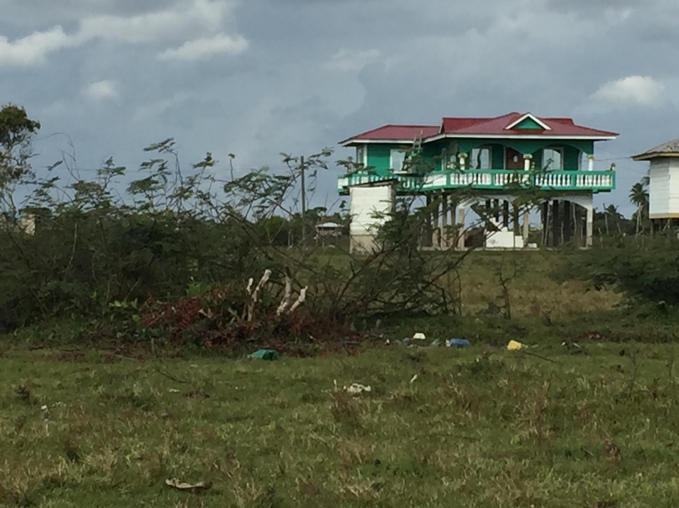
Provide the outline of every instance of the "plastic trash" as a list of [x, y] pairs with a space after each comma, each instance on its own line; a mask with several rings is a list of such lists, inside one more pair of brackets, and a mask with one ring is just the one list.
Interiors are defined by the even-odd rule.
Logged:
[[451, 338], [446, 343], [447, 348], [448, 347], [466, 347], [471, 345], [469, 341], [466, 339]]
[[517, 341], [513, 340], [512, 340], [508, 343], [507, 348], [507, 350], [519, 350], [524, 348], [525, 346], [521, 343]]
[[359, 384], [355, 383], [349, 386], [344, 386], [343, 389], [348, 393], [352, 395], [357, 395], [361, 394], [365, 392], [371, 392], [371, 388], [370, 386], [366, 386]]
[[278, 360], [280, 357], [279, 353], [275, 350], [269, 349], [260, 349], [249, 355], [248, 357], [253, 359], [272, 360]]
[[426, 340], [426, 336], [424, 333], [418, 332], [419, 333], [415, 333], [412, 338], [414, 340]]

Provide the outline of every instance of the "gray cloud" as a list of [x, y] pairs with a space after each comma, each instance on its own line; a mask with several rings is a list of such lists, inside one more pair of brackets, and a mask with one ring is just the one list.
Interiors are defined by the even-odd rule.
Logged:
[[[604, 167], [617, 158], [619, 191], [598, 199], [617, 203], [628, 212], [627, 189], [645, 172], [645, 166], [623, 158], [678, 135], [672, 129], [678, 110], [679, 72], [671, 64], [677, 57], [679, 6], [675, 0], [515, 0], [481, 0], [477, 2], [430, 0], [426, 8], [407, 0], [262, 0], [227, 2], [223, 16], [200, 16], [215, 6], [216, 0], [0, 0], [0, 33], [9, 43], [61, 25], [68, 41], [82, 30], [92, 30], [86, 42], [58, 45], [30, 65], [3, 66], [0, 55], [0, 96], [27, 107], [30, 114], [43, 122], [43, 134], [66, 131], [76, 144], [81, 167], [93, 168], [109, 155], [134, 168], [143, 158], [143, 145], [174, 135], [186, 161], [196, 161], [208, 150], [225, 163], [229, 152], [236, 152], [238, 169], [261, 165], [280, 166], [279, 152], [311, 153], [365, 129], [392, 122], [435, 123], [444, 115], [495, 115], [518, 109], [541, 115], [573, 116], [580, 123], [621, 132], [621, 139], [601, 145], [599, 157]], [[66, 146], [61, 136], [36, 143], [45, 161]], [[624, 86], [658, 83], [645, 91], [658, 97], [641, 104]], [[334, 173], [322, 181], [321, 192], [334, 197]], [[248, 43], [235, 52], [228, 49], [238, 36]], [[133, 19], [148, 21], [149, 25], [134, 25]], [[635, 75], [645, 79], [623, 81]]]

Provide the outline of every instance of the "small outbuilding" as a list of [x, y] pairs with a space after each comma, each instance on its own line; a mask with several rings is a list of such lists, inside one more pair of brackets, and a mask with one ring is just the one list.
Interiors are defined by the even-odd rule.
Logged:
[[679, 138], [664, 143], [632, 157], [636, 161], [650, 161], [648, 177], [649, 183], [648, 187], [649, 199], [649, 218], [654, 221], [679, 219]]

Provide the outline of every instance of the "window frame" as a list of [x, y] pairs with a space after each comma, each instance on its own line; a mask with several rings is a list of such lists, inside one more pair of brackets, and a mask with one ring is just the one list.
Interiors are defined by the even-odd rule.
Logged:
[[[402, 172], [404, 169], [406, 161], [406, 155], [407, 149], [400, 147], [398, 148], [391, 148], [389, 158], [389, 171], [395, 173]], [[394, 165], [394, 152], [400, 153], [401, 161], [401, 167], [397, 169]]]
[[[467, 157], [466, 169], [481, 171], [485, 170], [489, 170], [493, 169], [493, 151], [492, 146], [486, 145], [482, 145], [477, 147], [472, 148], [469, 153], [469, 157]], [[487, 150], [488, 154], [488, 168], [481, 167], [477, 168], [472, 168], [472, 162], [474, 159], [474, 150], [480, 151]]]

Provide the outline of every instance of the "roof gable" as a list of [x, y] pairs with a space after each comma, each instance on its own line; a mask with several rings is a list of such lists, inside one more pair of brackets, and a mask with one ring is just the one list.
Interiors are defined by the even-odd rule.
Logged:
[[527, 113], [518, 119], [508, 125], [505, 129], [508, 130], [516, 129], [523, 130], [551, 130], [550, 126], [530, 113]]

